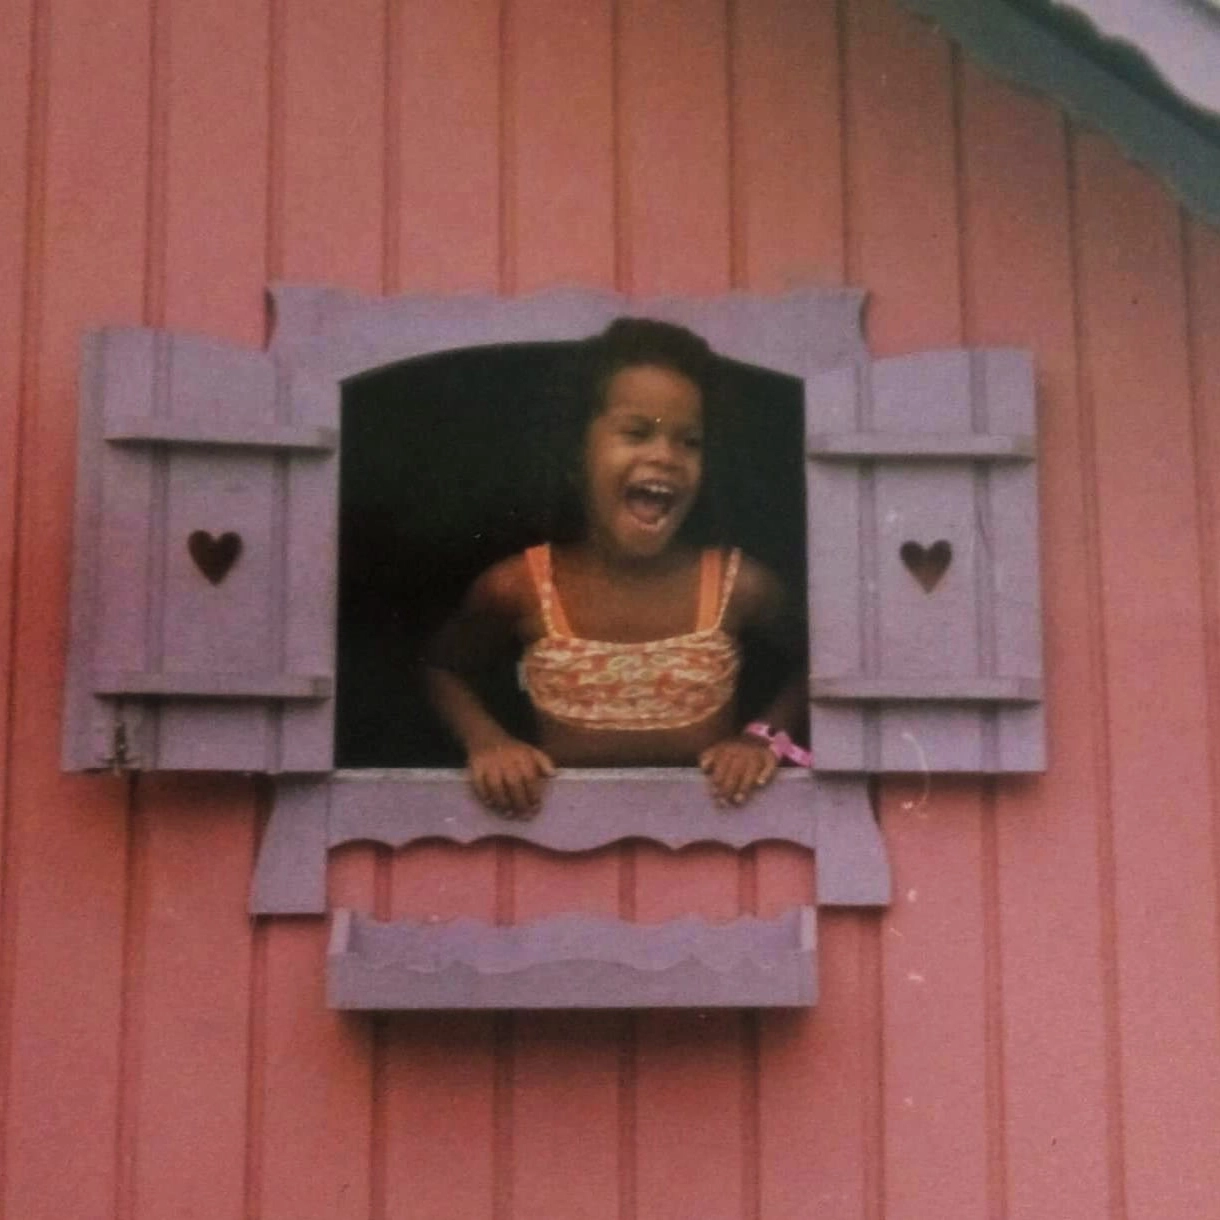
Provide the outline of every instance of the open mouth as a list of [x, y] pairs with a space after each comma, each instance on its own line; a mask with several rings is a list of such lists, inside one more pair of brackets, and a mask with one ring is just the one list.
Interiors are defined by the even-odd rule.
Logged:
[[638, 523], [649, 528], [658, 528], [663, 526], [678, 501], [678, 493], [672, 486], [659, 482], [649, 481], [630, 485], [624, 495], [624, 501], [629, 512]]

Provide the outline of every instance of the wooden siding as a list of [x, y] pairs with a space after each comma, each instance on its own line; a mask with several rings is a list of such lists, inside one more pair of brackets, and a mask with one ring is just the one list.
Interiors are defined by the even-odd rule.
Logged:
[[[1220, 849], [1216, 835], [1220, 618], [1220, 234], [1181, 215], [1161, 186], [1048, 104], [993, 81], [888, 0], [268, 0], [262, 7], [231, 0], [11, 0], [0, 8], [0, 643], [4, 777], [0, 795], [0, 1220], [156, 1220], [163, 1217], [699, 1220], [1156, 1220], [1211, 1217], [1220, 1194]], [[867, 333], [879, 356], [959, 344], [1029, 345], [1039, 369], [1050, 772], [1039, 780], [884, 782], [878, 793], [898, 894], [888, 915], [822, 915], [819, 1006], [813, 1013], [348, 1017], [323, 1008], [325, 929], [319, 920], [246, 921], [245, 893], [268, 794], [259, 782], [236, 778], [62, 776], [57, 769], [80, 333], [101, 323], [144, 322], [257, 344], [265, 334], [264, 285], [270, 279], [326, 281], [367, 291], [527, 291], [553, 283], [684, 294], [852, 282], [872, 291]], [[629, 849], [565, 861], [525, 849], [420, 847], [395, 855], [347, 847], [330, 864], [330, 902], [377, 914], [515, 919], [572, 907], [651, 920], [686, 911], [772, 914], [808, 898], [809, 861], [794, 849]]]

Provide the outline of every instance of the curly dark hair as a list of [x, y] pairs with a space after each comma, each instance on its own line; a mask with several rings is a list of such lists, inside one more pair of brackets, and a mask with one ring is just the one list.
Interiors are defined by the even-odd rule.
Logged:
[[713, 488], [721, 461], [717, 424], [722, 405], [719, 401], [721, 359], [702, 337], [679, 325], [643, 317], [618, 317], [604, 331], [577, 344], [549, 449], [553, 455], [550, 536], [556, 542], [577, 541], [585, 536], [584, 493], [584, 451], [589, 424], [604, 408], [607, 389], [614, 376], [625, 368], [648, 365], [675, 372], [691, 381], [700, 391], [703, 414], [703, 473], [698, 496], [678, 535], [683, 541], [700, 546], [723, 542]]

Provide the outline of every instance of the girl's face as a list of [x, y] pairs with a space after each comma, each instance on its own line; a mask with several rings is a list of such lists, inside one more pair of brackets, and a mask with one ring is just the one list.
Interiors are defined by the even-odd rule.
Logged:
[[702, 475], [703, 405], [698, 386], [680, 373], [657, 365], [634, 365], [619, 370], [607, 384], [603, 409], [590, 421], [585, 444], [585, 510], [591, 540], [622, 558], [647, 558], [661, 554], [675, 536], [696, 500]]

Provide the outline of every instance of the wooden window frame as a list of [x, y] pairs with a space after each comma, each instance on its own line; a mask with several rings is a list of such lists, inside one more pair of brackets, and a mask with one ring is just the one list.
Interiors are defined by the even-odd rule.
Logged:
[[[738, 849], [760, 841], [785, 841], [816, 852], [818, 901], [822, 904], [883, 905], [889, 900], [889, 869], [863, 781], [826, 780], [790, 770], [743, 810], [727, 817], [710, 807], [704, 776], [692, 769], [621, 769], [570, 771], [552, 781], [544, 810], [528, 823], [495, 818], [474, 801], [462, 771], [412, 768], [404, 771], [343, 770], [320, 783], [303, 778], [279, 780], [275, 807], [252, 887], [251, 912], [317, 913], [325, 908], [324, 856], [340, 843], [370, 839], [397, 848], [426, 837], [466, 843], [486, 838], [510, 839], [557, 851], [585, 851], [637, 837], [675, 848], [709, 840]], [[686, 919], [646, 928], [570, 914], [515, 931], [448, 925], [442, 931], [372, 924], [347, 911], [333, 920], [327, 992], [332, 1006], [352, 1009], [428, 1007], [806, 1005], [816, 1000], [815, 921], [808, 907], [769, 921], [746, 919], [719, 926]], [[401, 302], [371, 303], [328, 291], [281, 289], [274, 294], [278, 322], [272, 351], [303, 360], [337, 382], [391, 362], [485, 345], [578, 340], [625, 311], [668, 317], [703, 332], [718, 350], [763, 366], [798, 373], [862, 356], [859, 293], [812, 294], [769, 304], [743, 298], [722, 302], [636, 302], [584, 293], [552, 294], [524, 303], [474, 299], [425, 304], [433, 320], [431, 333], [404, 349]], [[841, 346], [830, 352], [791, 352], [786, 367], [756, 343], [736, 352], [725, 338], [746, 332], [745, 315], [761, 310], [774, 338], [786, 334], [833, 336]], [[807, 316], [805, 328], [775, 326], [772, 310]], [[508, 944], [516, 955], [511, 968], [490, 966]], [[411, 965], [422, 935], [426, 970]]]
[[[152, 345], [135, 380], [152, 405], [137, 425], [83, 410], [77, 558], [64, 756], [70, 769], [141, 765], [126, 752], [126, 715], [141, 729], [139, 698], [220, 703], [229, 695], [266, 700], [274, 723], [284, 700], [306, 701], [305, 748], [282, 749], [261, 766], [208, 763], [208, 769], [261, 770], [276, 776], [272, 813], [256, 866], [249, 910], [255, 915], [324, 914], [326, 853], [344, 842], [373, 840], [396, 848], [429, 837], [463, 844], [486, 838], [513, 839], [557, 851], [585, 851], [637, 837], [673, 847], [712, 841], [737, 849], [763, 841], [785, 841], [815, 853], [818, 905], [883, 906], [891, 897], [888, 865], [869, 796], [869, 773], [918, 768], [869, 742], [879, 724], [902, 727], [912, 704], [926, 703], [934, 726], [939, 705], [971, 704], [987, 749], [955, 759], [947, 749], [930, 770], [1039, 770], [1041, 763], [1040, 644], [1036, 627], [1023, 631], [1019, 679], [903, 683], [849, 657], [847, 684], [815, 677], [814, 695], [830, 705], [855, 700], [846, 721], [835, 706], [825, 715], [830, 726], [853, 725], [846, 766], [815, 761], [814, 773], [787, 770], [744, 809], [725, 815], [710, 806], [704, 777], [693, 768], [571, 771], [553, 780], [544, 812], [528, 822], [505, 822], [478, 805], [458, 769], [333, 770], [333, 691], [316, 671], [303, 686], [286, 678], [238, 680], [230, 691], [190, 674], [191, 690], [177, 688], [172, 675], [123, 673], [108, 686], [90, 652], [89, 597], [98, 548], [87, 534], [97, 510], [96, 446], [230, 445], [291, 451], [298, 467], [278, 458], [281, 486], [326, 487], [318, 502], [335, 516], [322, 557], [337, 560], [338, 497], [337, 426], [344, 382], [405, 361], [484, 346], [578, 341], [625, 312], [665, 318], [693, 328], [726, 358], [797, 378], [830, 403], [831, 432], [807, 417], [806, 451], [832, 491], [843, 467], [859, 463], [865, 484], [875, 463], [969, 461], [978, 507], [994, 480], [984, 465], [1027, 463], [1034, 451], [1029, 434], [985, 427], [992, 397], [999, 415], [1033, 419], [1029, 358], [1013, 353], [931, 355], [917, 374], [916, 412], [936, 416], [945, 385], [960, 402], [947, 417], [957, 436], [860, 434], [842, 421], [884, 419], [897, 401], [870, 384], [904, 376], [870, 364], [860, 325], [863, 294], [856, 290], [810, 290], [776, 298], [630, 300], [609, 294], [568, 291], [515, 300], [485, 297], [369, 299], [328, 287], [276, 286], [270, 291], [276, 324], [269, 350], [261, 356], [205, 345], [198, 356], [276, 387], [265, 421], [233, 437], [204, 411], [204, 423], [158, 416], [178, 340], [148, 332], [117, 332], [119, 343]], [[329, 961], [332, 1005], [343, 1008], [561, 1005], [792, 1005], [814, 1000], [812, 912], [774, 920], [603, 927], [591, 917], [573, 916], [518, 930], [447, 929], [420, 955], [418, 927], [378, 927], [348, 912], [337, 912]], [[996, 751], [995, 726], [1012, 713], [1033, 730], [1025, 753]], [[100, 340], [87, 342], [85, 399], [105, 381]], [[772, 957], [771, 968], [757, 972], [750, 946]], [[329, 595], [332, 650], [338, 563]], [[984, 388], [981, 414], [969, 405], [977, 383]], [[1030, 508], [1034, 484], [1026, 480], [1019, 506]], [[850, 572], [862, 591], [870, 584], [861, 567]], [[114, 737], [107, 743], [104, 714], [114, 715]], [[287, 576], [268, 582], [283, 596]], [[184, 364], [197, 356], [185, 339]], [[321, 474], [318, 455], [335, 467]], [[313, 612], [327, 600], [314, 591]], [[310, 623], [314, 642], [324, 624]], [[309, 527], [320, 528], [316, 504]]]

